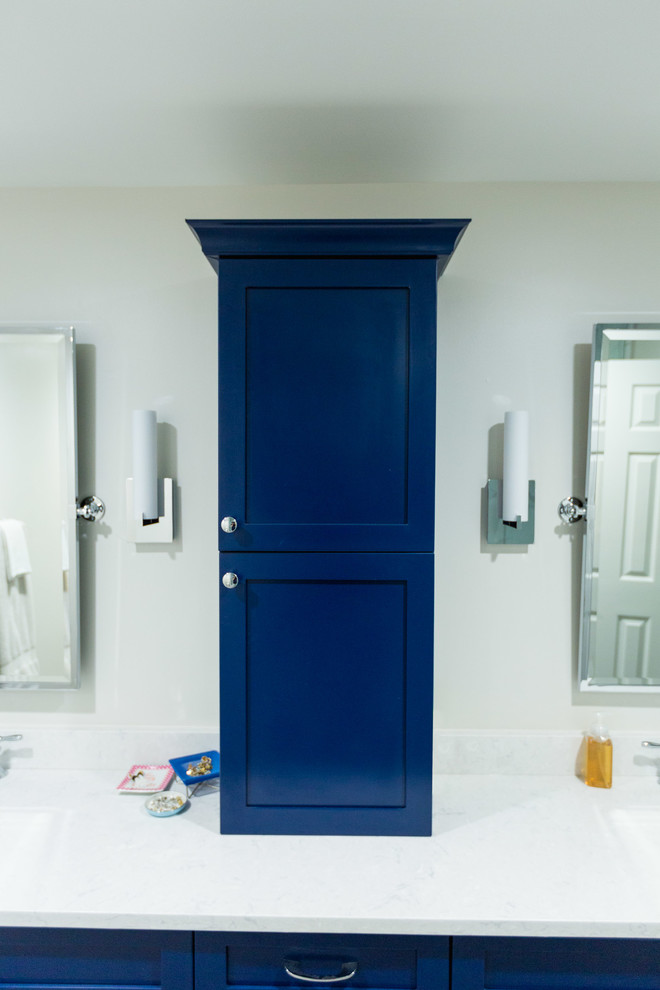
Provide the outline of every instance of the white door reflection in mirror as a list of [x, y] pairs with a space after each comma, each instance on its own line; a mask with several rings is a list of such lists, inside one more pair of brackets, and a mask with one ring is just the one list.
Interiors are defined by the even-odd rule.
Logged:
[[77, 687], [79, 679], [75, 456], [74, 334], [71, 328], [0, 327], [0, 688]]
[[581, 688], [607, 690], [660, 689], [660, 488], [660, 330], [654, 325], [597, 326], [594, 342], [591, 437], [588, 477], [588, 524], [583, 585]]

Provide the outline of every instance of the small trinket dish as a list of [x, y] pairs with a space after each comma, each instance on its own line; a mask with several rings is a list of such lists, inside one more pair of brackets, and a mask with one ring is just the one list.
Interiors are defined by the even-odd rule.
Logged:
[[119, 785], [117, 786], [117, 790], [123, 793], [140, 793], [147, 794], [162, 791], [174, 776], [174, 771], [170, 765], [133, 765]]
[[178, 793], [172, 792], [159, 794], [149, 797], [145, 803], [145, 808], [150, 815], [160, 818], [173, 816], [179, 813], [187, 806], [188, 802], [184, 796]]
[[170, 765], [176, 773], [180, 780], [187, 785], [194, 785], [215, 778], [219, 776], [219, 751], [207, 751], [196, 754], [170, 759]]

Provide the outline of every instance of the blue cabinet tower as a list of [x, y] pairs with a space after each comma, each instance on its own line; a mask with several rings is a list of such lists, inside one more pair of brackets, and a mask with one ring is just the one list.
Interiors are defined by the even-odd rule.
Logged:
[[437, 281], [468, 222], [464, 220], [358, 221], [241, 221], [193, 220], [189, 222], [219, 277], [219, 505], [221, 669], [221, 831], [235, 833], [342, 834], [431, 834], [436, 296]]

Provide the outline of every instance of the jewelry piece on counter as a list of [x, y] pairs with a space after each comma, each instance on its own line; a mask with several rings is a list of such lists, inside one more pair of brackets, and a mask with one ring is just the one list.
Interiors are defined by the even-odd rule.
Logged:
[[152, 815], [156, 817], [168, 817], [176, 814], [182, 810], [184, 806], [188, 803], [186, 798], [180, 794], [174, 793], [162, 793], [148, 799], [145, 803], [146, 810]]
[[208, 755], [204, 755], [199, 761], [198, 763], [194, 764], [187, 768], [186, 773], [187, 776], [201, 776], [206, 775], [212, 771], [212, 760]]

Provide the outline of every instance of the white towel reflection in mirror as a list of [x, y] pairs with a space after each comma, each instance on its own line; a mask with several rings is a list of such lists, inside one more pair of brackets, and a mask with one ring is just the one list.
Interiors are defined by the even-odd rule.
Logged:
[[24, 523], [15, 519], [0, 520], [0, 673], [13, 680], [29, 680], [39, 675], [39, 663], [36, 651], [34, 611], [32, 587], [32, 570]]

